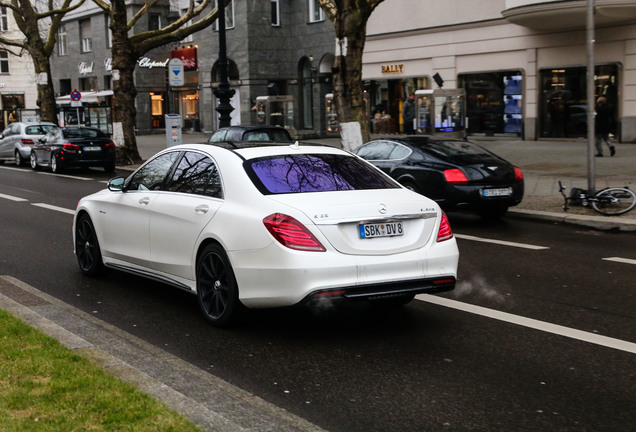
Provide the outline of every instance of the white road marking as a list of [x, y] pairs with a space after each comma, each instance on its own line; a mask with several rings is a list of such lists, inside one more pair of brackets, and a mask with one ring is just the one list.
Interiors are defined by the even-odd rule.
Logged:
[[508, 313], [473, 305], [433, 295], [422, 294], [416, 296], [417, 299], [423, 301], [451, 308], [518, 325], [590, 343], [635, 354], [636, 354], [636, 343], [621, 340], [579, 330], [542, 321], [515, 315]]
[[0, 198], [2, 198], [7, 199], [13, 201], [20, 202], [29, 201], [26, 199], [17, 197], [9, 195], [4, 194], [0, 194]]
[[490, 239], [472, 236], [469, 235], [455, 234], [455, 237], [461, 239], [477, 241], [481, 242], [497, 244], [502, 245], [528, 249], [535, 250], [540, 250], [549, 249], [549, 247], [534, 245], [512, 242], [507, 241]]
[[38, 207], [56, 211], [72, 215], [76, 214], [75, 213], [75, 211], [60, 207], [43, 203], [32, 203], [32, 205]]
[[43, 175], [53, 176], [79, 180], [86, 181], [92, 181], [96, 179], [83, 177], [69, 175], [50, 173], [52, 172], [38, 172], [38, 174]]
[[1, 169], [11, 170], [18, 171], [25, 171], [24, 169], [16, 167], [4, 166], [0, 166]]
[[606, 258], [603, 258], [603, 260], [615, 262], [624, 263], [629, 264], [636, 265], [636, 260], [632, 259], [617, 257], [610, 257]]

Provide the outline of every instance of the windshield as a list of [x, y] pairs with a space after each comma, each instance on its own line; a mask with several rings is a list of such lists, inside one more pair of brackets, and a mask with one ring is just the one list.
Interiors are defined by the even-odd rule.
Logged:
[[247, 161], [246, 168], [255, 185], [264, 194], [274, 194], [354, 190], [400, 188], [399, 185], [376, 169], [360, 159], [347, 155], [321, 154], [300, 154], [298, 155], [285, 155], [263, 158]]
[[54, 125], [33, 125], [25, 127], [25, 131], [26, 135], [44, 135], [54, 127]]

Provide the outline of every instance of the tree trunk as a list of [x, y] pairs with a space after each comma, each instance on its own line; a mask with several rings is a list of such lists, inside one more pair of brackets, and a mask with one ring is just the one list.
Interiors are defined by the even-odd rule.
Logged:
[[110, 27], [113, 34], [112, 60], [114, 101], [113, 106], [113, 126], [116, 138], [121, 133], [122, 142], [117, 142], [117, 158], [119, 164], [134, 164], [142, 161], [137, 148], [135, 132], [136, 115], [135, 100], [137, 93], [134, 81], [134, 74], [138, 55], [130, 42], [127, 32], [127, 24], [126, 5], [124, 0], [112, 0], [111, 23]]
[[51, 75], [50, 62], [47, 56], [32, 55], [35, 68], [36, 74], [46, 74], [47, 83], [37, 83], [37, 104], [40, 109], [40, 121], [52, 122], [58, 124], [55, 96], [53, 89], [53, 85]]
[[341, 123], [358, 122], [360, 126], [363, 142], [370, 141], [369, 121], [364, 100], [361, 76], [362, 72], [362, 57], [366, 34], [366, 25], [365, 12], [353, 9], [348, 10], [341, 7], [334, 21], [335, 30], [337, 38], [337, 52], [333, 67], [333, 75], [334, 95], [338, 109], [338, 115]]

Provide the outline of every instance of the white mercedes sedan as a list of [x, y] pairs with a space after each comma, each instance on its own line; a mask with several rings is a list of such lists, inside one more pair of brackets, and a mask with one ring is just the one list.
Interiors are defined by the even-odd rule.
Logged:
[[90, 277], [100, 274], [105, 267], [132, 273], [166, 283], [196, 294], [204, 317], [215, 326], [229, 325], [244, 307], [251, 308], [328, 304], [344, 300], [367, 300], [392, 306], [406, 304], [418, 293], [433, 293], [452, 290], [455, 286], [459, 253], [447, 217], [434, 201], [405, 188], [361, 158], [336, 148], [316, 145], [245, 143], [219, 143], [218, 145], [190, 144], [171, 147], [155, 155], [127, 178], [113, 178], [106, 189], [83, 198], [78, 203], [73, 225], [74, 249], [81, 271]]

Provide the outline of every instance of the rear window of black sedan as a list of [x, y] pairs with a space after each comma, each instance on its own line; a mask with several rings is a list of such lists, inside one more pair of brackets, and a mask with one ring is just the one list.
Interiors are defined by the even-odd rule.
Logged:
[[277, 194], [313, 192], [399, 188], [398, 184], [367, 163], [357, 158], [346, 155], [324, 154], [299, 154], [274, 156], [246, 161], [246, 169], [252, 180], [259, 190], [264, 194]]

